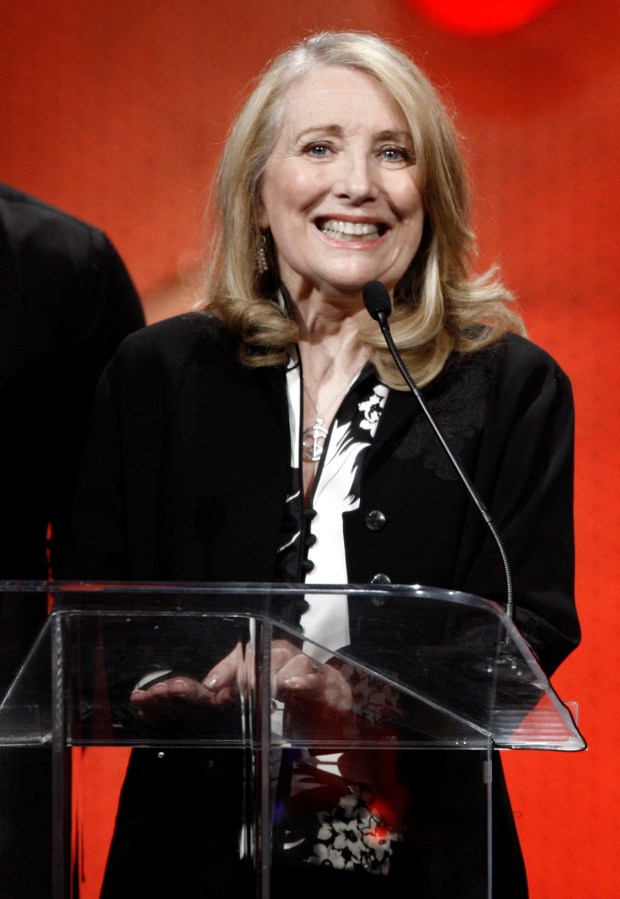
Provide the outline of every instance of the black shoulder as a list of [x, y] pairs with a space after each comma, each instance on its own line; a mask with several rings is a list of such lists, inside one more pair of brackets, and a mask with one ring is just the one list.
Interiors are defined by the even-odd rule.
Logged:
[[486, 359], [489, 384], [486, 406], [486, 419], [495, 433], [504, 429], [507, 434], [521, 422], [528, 422], [531, 439], [536, 429], [541, 433], [558, 422], [570, 429], [574, 417], [572, 388], [569, 378], [553, 357], [545, 350], [526, 338], [513, 334], [507, 334], [496, 344], [481, 352], [480, 356]]
[[138, 295], [124, 263], [112, 241], [101, 229], [36, 198], [0, 183], [0, 265], [11, 282], [13, 294], [20, 295], [33, 305], [38, 303], [56, 317], [65, 333], [80, 332], [82, 315], [98, 317], [101, 304], [105, 303], [106, 313], [116, 326], [115, 317], [120, 318], [116, 343], [125, 333], [143, 324]]
[[500, 347], [504, 347], [507, 357], [512, 361], [519, 364], [527, 364], [527, 366], [548, 368], [550, 370], [560, 370], [559, 366], [555, 359], [543, 348], [529, 339], [520, 335], [508, 332], [499, 343]]
[[515, 386], [548, 379], [556, 379], [568, 383], [568, 377], [553, 357], [545, 350], [525, 337], [512, 333], [506, 333], [497, 342], [480, 350], [464, 354], [456, 353], [451, 357], [436, 382], [440, 388], [444, 382], [460, 381], [464, 376], [470, 377], [478, 373], [481, 377], [484, 372], [488, 381], [511, 381]]
[[553, 357], [544, 349], [526, 338], [510, 333], [503, 337], [501, 341], [489, 350], [493, 362], [496, 375], [499, 379], [512, 383], [516, 386], [533, 389], [540, 388], [542, 384], [552, 382], [570, 391], [570, 382], [568, 376]]
[[0, 184], [0, 244], [3, 251], [17, 247], [23, 253], [27, 253], [34, 244], [39, 255], [44, 251], [54, 255], [55, 251], [65, 253], [72, 248], [89, 249], [93, 243], [102, 246], [106, 243], [106, 237], [100, 229], [60, 209], [5, 184]]
[[122, 367], [127, 365], [159, 362], [165, 366], [188, 365], [192, 360], [217, 358], [222, 359], [234, 356], [235, 339], [219, 319], [205, 311], [194, 311], [175, 316], [150, 325], [129, 335], [121, 344], [114, 360], [116, 364]]

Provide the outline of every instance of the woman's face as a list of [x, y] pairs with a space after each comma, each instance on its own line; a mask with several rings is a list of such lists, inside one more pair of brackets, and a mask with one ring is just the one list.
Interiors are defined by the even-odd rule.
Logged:
[[280, 275], [295, 300], [317, 291], [328, 294], [358, 292], [368, 280], [380, 279], [390, 291], [404, 274], [420, 245], [425, 214], [418, 186], [413, 143], [403, 115], [393, 99], [376, 79], [356, 70], [340, 66], [323, 66], [294, 83], [283, 101], [282, 128], [266, 166], [261, 188], [260, 227], [270, 228], [276, 248]]

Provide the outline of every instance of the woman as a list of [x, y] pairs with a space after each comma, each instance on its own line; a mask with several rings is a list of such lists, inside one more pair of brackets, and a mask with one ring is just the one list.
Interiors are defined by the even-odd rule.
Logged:
[[[276, 59], [260, 80], [230, 133], [216, 183], [221, 227], [213, 259], [205, 310], [158, 324], [126, 342], [102, 382], [91, 444], [75, 514], [75, 562], [70, 574], [90, 578], [339, 583], [419, 583], [453, 588], [504, 601], [504, 573], [495, 545], [398, 373], [363, 303], [362, 288], [371, 280], [381, 280], [393, 299], [392, 333], [454, 452], [494, 516], [513, 566], [517, 623], [550, 674], [580, 639], [572, 595], [572, 403], [568, 380], [546, 353], [527, 342], [507, 292], [491, 274], [474, 280], [466, 180], [451, 122], [427, 79], [404, 55], [371, 34], [329, 33], [314, 36]], [[402, 758], [394, 777], [400, 813], [389, 823], [391, 852], [336, 871], [320, 848], [321, 810], [312, 815], [296, 801], [300, 773], [308, 775], [307, 758], [286, 764], [286, 811], [273, 895], [331, 890], [340, 895], [480, 896], [482, 873], [471, 860], [481, 848], [473, 809], [476, 778], [469, 753], [415, 754]], [[205, 861], [213, 841], [204, 810], [237, 776], [232, 754], [211, 755], [211, 768], [135, 752], [123, 796], [105, 896], [233, 895], [230, 869], [219, 848]], [[142, 685], [131, 699], [145, 716], [176, 698], [215, 705], [228, 690], [236, 663], [233, 657], [204, 660], [204, 674]], [[305, 635], [330, 649], [372, 643], [378, 619], [333, 600], [296, 611]], [[516, 835], [499, 767], [495, 780], [494, 897], [525, 897], [527, 890]], [[312, 660], [291, 644], [281, 644], [276, 660], [279, 689], [318, 692], [327, 681], [344, 690], [327, 655]], [[337, 783], [362, 798], [374, 786], [340, 771]], [[439, 838], [419, 837], [420, 809], [426, 809]], [[166, 824], [183, 820], [181, 836]], [[313, 759], [311, 777], [323, 777]]]

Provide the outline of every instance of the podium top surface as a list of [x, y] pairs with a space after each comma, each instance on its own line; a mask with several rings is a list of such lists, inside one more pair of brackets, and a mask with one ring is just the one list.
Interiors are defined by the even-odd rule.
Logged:
[[[370, 588], [355, 585], [47, 582], [0, 581], [2, 601], [20, 605], [47, 597], [53, 610], [23, 665], [15, 672], [0, 706], [0, 745], [33, 745], [56, 741], [69, 745], [255, 745], [268, 739], [270, 745], [386, 748], [524, 748], [576, 750], [586, 747], [567, 706], [561, 702], [513, 621], [499, 605], [476, 596], [432, 587], [383, 585]], [[132, 692], [159, 679], [186, 678], [203, 685], [211, 669], [233, 652], [236, 666], [231, 699], [218, 708], [208, 702], [159, 717], [132, 700]], [[308, 638], [299, 624], [301, 611], [315, 604], [343, 604], [348, 613], [350, 636], [345, 646]], [[293, 654], [305, 679], [299, 689], [289, 690], [277, 681], [282, 647]]]

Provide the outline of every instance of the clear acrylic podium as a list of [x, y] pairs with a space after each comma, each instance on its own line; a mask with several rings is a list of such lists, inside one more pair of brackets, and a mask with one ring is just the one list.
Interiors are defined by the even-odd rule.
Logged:
[[[44, 592], [53, 600], [53, 611], [0, 705], [0, 745], [7, 747], [51, 747], [53, 780], [53, 899], [81, 899], [71, 847], [76, 825], [71, 798], [71, 751], [77, 747], [146, 747], [161, 751], [206, 748], [242, 752], [245, 762], [239, 822], [239, 854], [250, 871], [247, 896], [270, 897], [274, 854], [274, 767], [289, 749], [340, 759], [356, 754], [372, 767], [382, 766], [394, 751], [425, 753], [446, 750], [474, 753], [479, 761], [480, 807], [474, 816], [484, 831], [484, 857], [474, 861], [480, 880], [479, 896], [491, 899], [492, 815], [491, 753], [498, 749], [580, 750], [586, 747], [569, 711], [556, 695], [518, 630], [497, 604], [467, 594], [424, 587], [376, 587], [245, 584], [109, 584], [0, 582], [0, 592], [24, 603]], [[232, 651], [236, 660], [234, 688], [228, 702], [216, 708], [189, 702], [156, 715], [129, 702], [135, 687], [180, 674], [201, 681], [214, 665]], [[350, 644], [335, 651], [308, 641], [296, 622], [307, 601], [331, 602], [345, 596], [350, 612], [359, 603], [361, 616], [371, 623], [372, 639], [351, 637]], [[300, 690], [276, 688], [277, 649], [282, 640], [305, 654], [303, 676], [326, 664], [334, 676], [331, 687]]]

